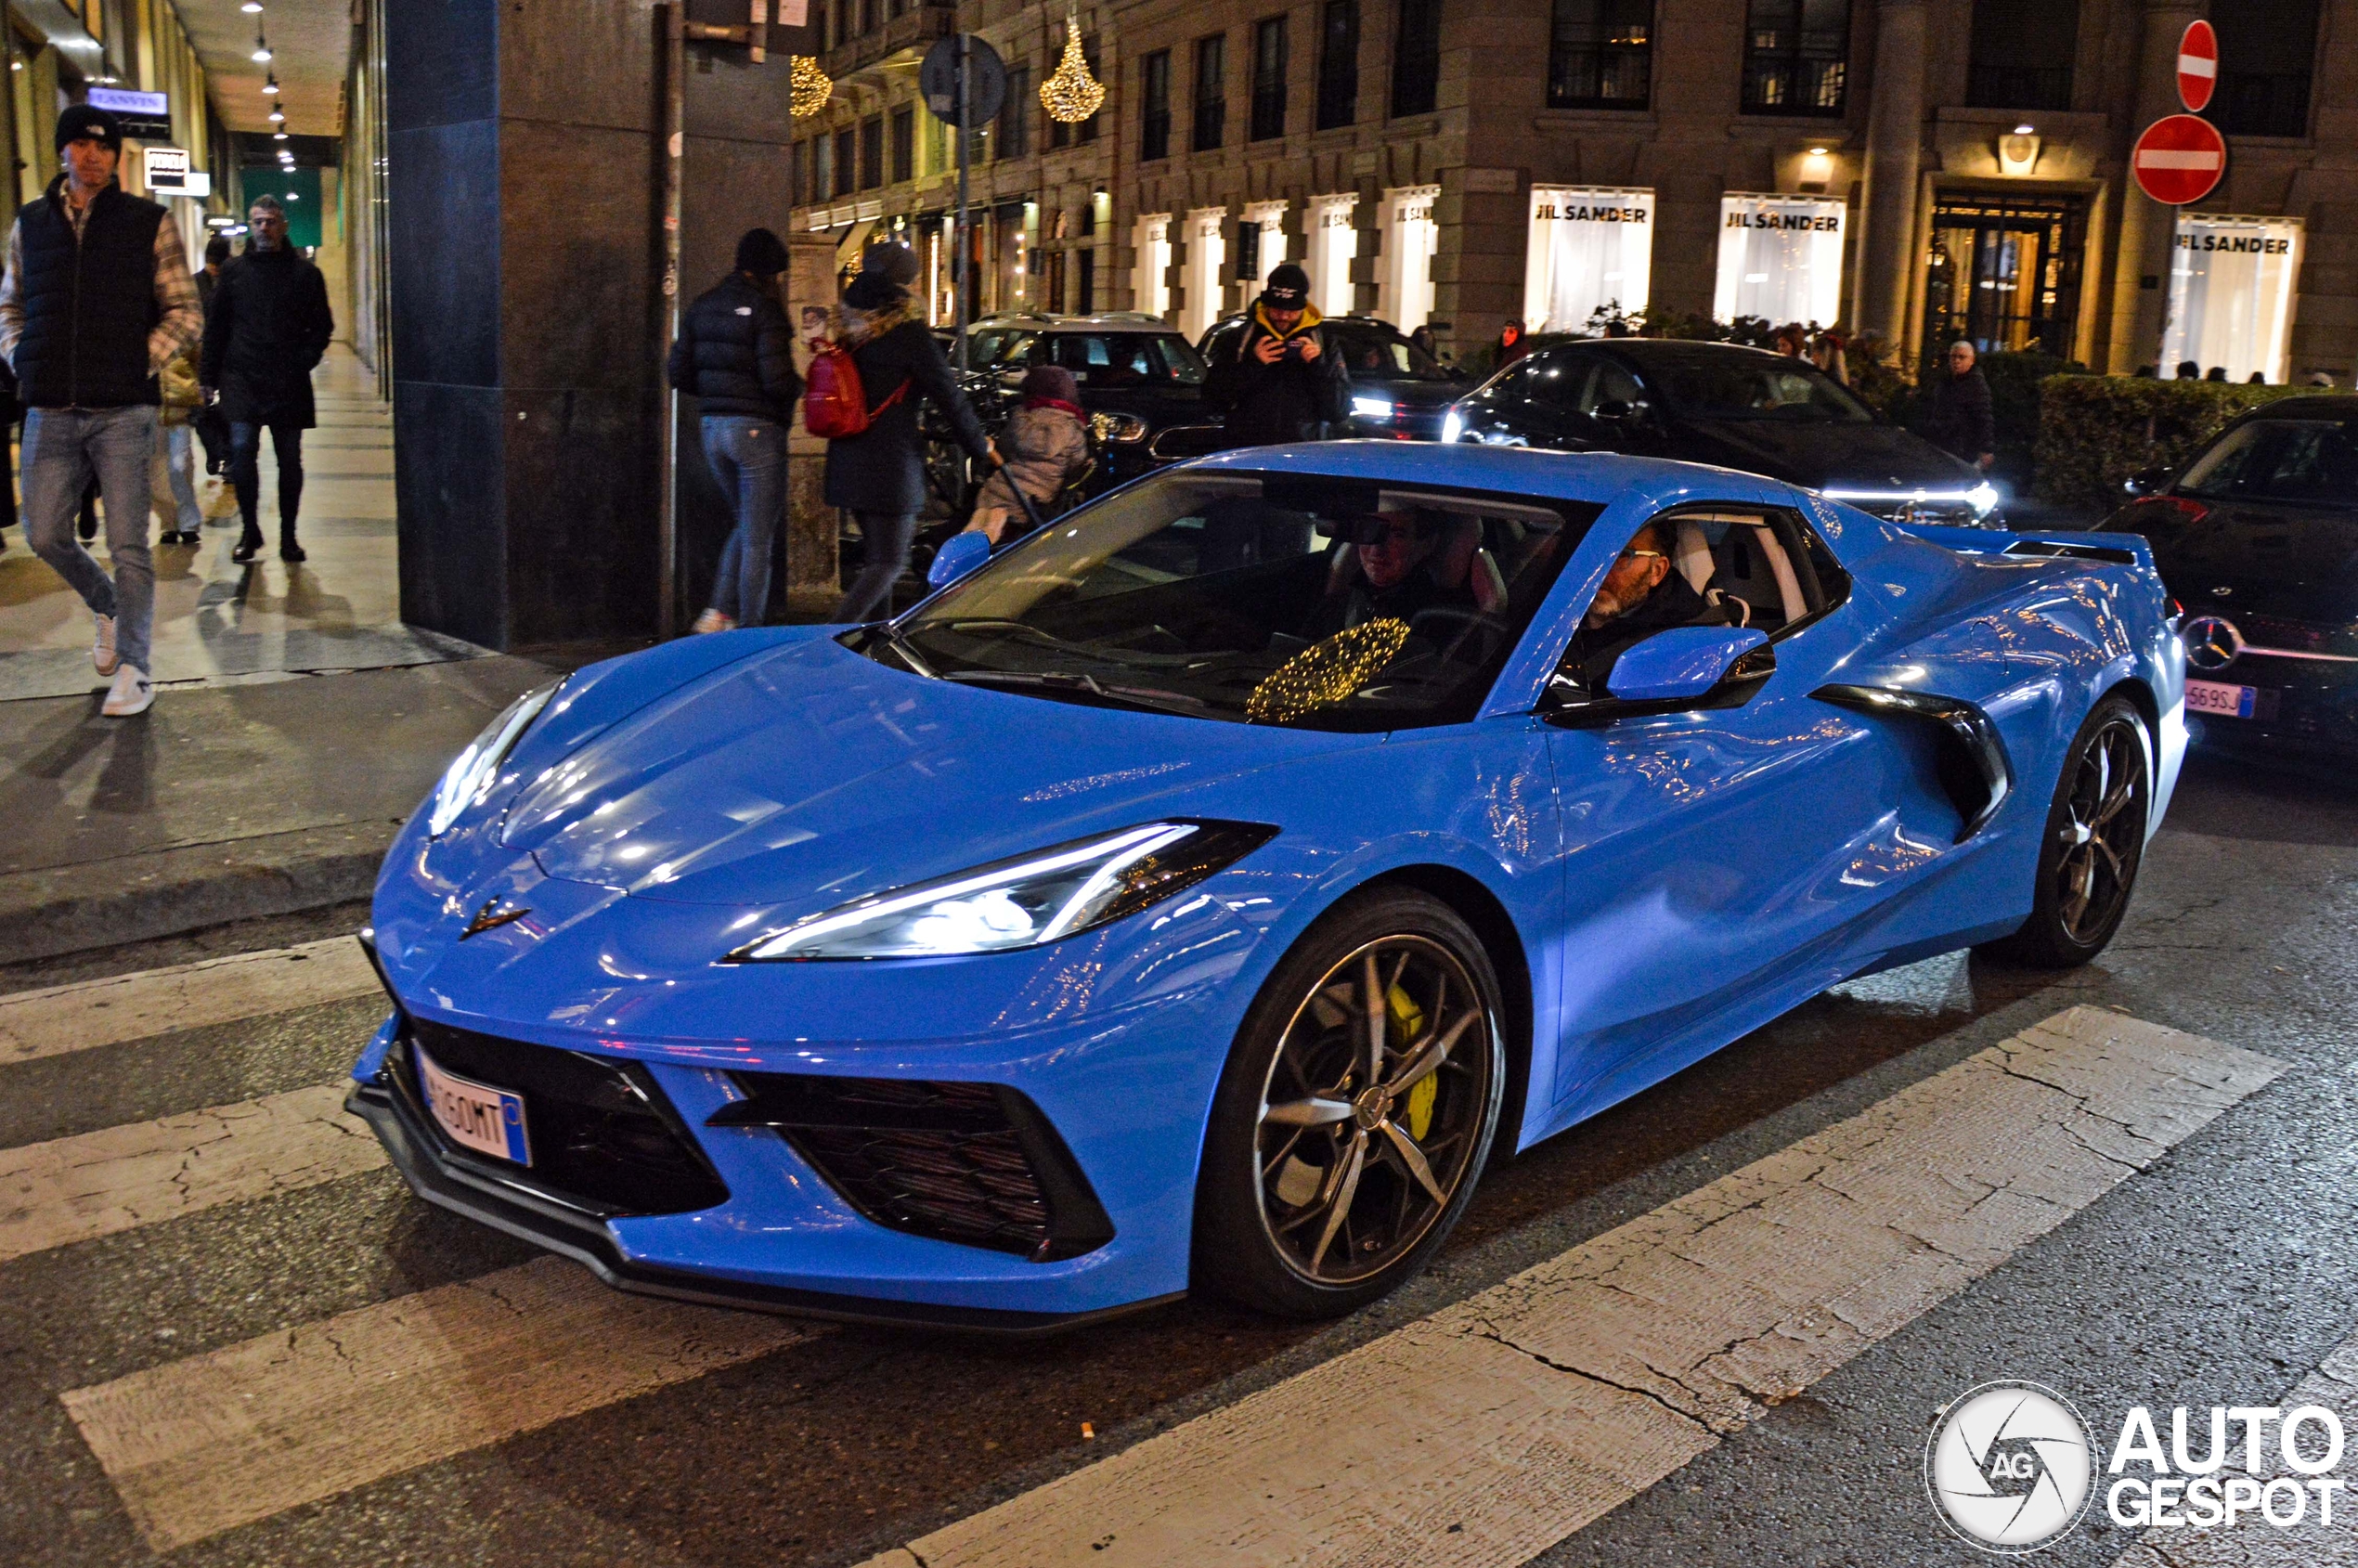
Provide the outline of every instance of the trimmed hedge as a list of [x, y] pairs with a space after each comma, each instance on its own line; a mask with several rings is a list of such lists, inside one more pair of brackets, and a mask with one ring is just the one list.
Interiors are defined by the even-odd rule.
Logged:
[[2106, 513], [2124, 502], [2122, 482], [2137, 473], [2158, 467], [2177, 469], [2225, 424], [2248, 408], [2285, 397], [2314, 395], [2311, 388], [2063, 373], [2047, 378], [2038, 386], [2037, 495], [2054, 503], [2092, 506]]

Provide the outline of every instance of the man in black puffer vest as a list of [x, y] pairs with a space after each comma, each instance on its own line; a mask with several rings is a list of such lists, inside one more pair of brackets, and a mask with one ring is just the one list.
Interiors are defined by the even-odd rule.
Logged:
[[732, 507], [734, 525], [723, 548], [711, 599], [693, 628], [699, 633], [762, 624], [770, 597], [772, 562], [784, 494], [786, 430], [803, 385], [794, 365], [792, 334], [779, 284], [789, 260], [784, 244], [764, 227], [747, 231], [737, 243], [735, 270], [689, 305], [667, 365], [671, 386], [700, 400], [702, 441], [707, 462]]
[[265, 543], [258, 523], [259, 449], [263, 430], [269, 432], [279, 473], [279, 558], [292, 564], [307, 559], [295, 536], [303, 484], [302, 432], [317, 424], [311, 378], [333, 337], [333, 320], [322, 275], [289, 243], [286, 213], [277, 199], [265, 194], [249, 208], [249, 249], [224, 266], [205, 316], [200, 382], [218, 393], [219, 408], [230, 431], [229, 473], [241, 510], [242, 534], [231, 558], [241, 564], [252, 561]]
[[[54, 137], [65, 169], [40, 199], [22, 207], [9, 234], [5, 276], [0, 278], [0, 353], [13, 367], [27, 412], [21, 443], [26, 541], [74, 588], [97, 618], [92, 655], [98, 674], [114, 678], [101, 711], [117, 718], [143, 712], [152, 702], [149, 644], [154, 573], [148, 542], [150, 457], [157, 428], [160, 369], [195, 344], [204, 320], [180, 236], [162, 206], [127, 195], [114, 182], [122, 135], [111, 114], [78, 105], [61, 113]], [[82, 492], [95, 473], [104, 501], [111, 578], [73, 536]]]

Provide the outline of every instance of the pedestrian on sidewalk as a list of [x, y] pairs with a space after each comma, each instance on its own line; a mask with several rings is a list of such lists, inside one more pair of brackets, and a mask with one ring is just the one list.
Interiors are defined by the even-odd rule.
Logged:
[[836, 316], [835, 340], [850, 354], [873, 418], [864, 434], [829, 441], [824, 476], [824, 501], [853, 512], [862, 529], [864, 563], [831, 618], [837, 623], [862, 622], [888, 610], [892, 588], [907, 565], [918, 512], [925, 502], [924, 439], [917, 406], [930, 400], [947, 420], [959, 445], [975, 459], [996, 466], [998, 456], [951, 370], [945, 356], [913, 304], [908, 286], [918, 277], [918, 260], [909, 246], [887, 241], [867, 251], [861, 270], [845, 291]]
[[[190, 422], [204, 454], [203, 521], [210, 523], [224, 521], [237, 510], [236, 495], [227, 477], [230, 442], [227, 423], [217, 405], [205, 404]], [[194, 278], [208, 321], [220, 270], [231, 257], [232, 250], [228, 237], [216, 231], [207, 241], [203, 266]]]
[[[198, 341], [203, 316], [179, 234], [162, 206], [128, 195], [115, 183], [123, 136], [112, 114], [74, 105], [59, 115], [53, 139], [64, 168], [40, 198], [21, 208], [9, 232], [5, 275], [0, 277], [0, 356], [10, 361], [26, 408], [22, 460], [27, 542], [75, 589], [97, 618], [92, 658], [99, 674], [114, 678], [101, 711], [119, 718], [145, 711], [153, 702], [150, 674], [153, 578], [146, 505], [162, 365]], [[78, 501], [93, 476], [109, 498], [105, 518], [111, 577], [72, 536]]]
[[1977, 353], [1972, 342], [1961, 339], [1949, 345], [1946, 371], [1929, 370], [1925, 378], [1922, 412], [1916, 423], [1917, 433], [1945, 451], [1986, 472], [1994, 464], [1994, 418], [1990, 388], [1976, 364]]
[[[1038, 365], [1027, 371], [1019, 389], [1024, 401], [1009, 418], [995, 442], [1005, 461], [981, 486], [967, 531], [983, 533], [995, 549], [1030, 530], [1030, 514], [1045, 516], [1054, 500], [1091, 464], [1091, 454], [1085, 415], [1079, 404], [1077, 381], [1072, 371], [1060, 366]], [[1021, 515], [1012, 537], [1004, 534], [1011, 519]]]
[[1329, 350], [1319, 312], [1309, 304], [1309, 279], [1301, 266], [1288, 262], [1273, 268], [1232, 354], [1224, 352], [1209, 369], [1203, 389], [1205, 406], [1221, 413], [1234, 446], [1259, 446], [1323, 439], [1347, 420], [1350, 384], [1341, 356]]
[[202, 516], [194, 484], [192, 421], [203, 404], [193, 350], [175, 356], [160, 372], [159, 432], [153, 449], [150, 489], [153, 508], [165, 521], [158, 539], [162, 545], [195, 546], [200, 543]]
[[787, 425], [803, 385], [794, 367], [794, 340], [782, 292], [789, 253], [769, 227], [748, 230], [737, 243], [734, 271], [690, 304], [667, 367], [671, 386], [700, 400], [702, 447], [708, 464], [730, 502], [734, 525], [721, 553], [711, 599], [692, 630], [706, 633], [761, 624], [766, 616], [784, 492]]
[[231, 434], [230, 475], [239, 501], [243, 532], [231, 558], [240, 564], [252, 562], [265, 541], [257, 521], [260, 435], [267, 429], [279, 472], [279, 558], [292, 564], [307, 559], [295, 532], [303, 486], [302, 432], [317, 425], [310, 375], [325, 355], [334, 326], [323, 279], [317, 266], [289, 245], [285, 210], [276, 197], [258, 197], [249, 210], [250, 247], [222, 267], [204, 324], [201, 383], [217, 397]]

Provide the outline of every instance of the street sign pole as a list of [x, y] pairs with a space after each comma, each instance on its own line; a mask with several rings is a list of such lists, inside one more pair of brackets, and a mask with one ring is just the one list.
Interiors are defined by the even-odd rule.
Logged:
[[969, 196], [971, 137], [970, 121], [973, 100], [970, 34], [958, 33], [958, 86], [956, 121], [958, 188], [955, 266], [953, 275], [955, 301], [954, 363], [961, 370], [966, 368], [966, 334], [969, 317], [970, 273]]

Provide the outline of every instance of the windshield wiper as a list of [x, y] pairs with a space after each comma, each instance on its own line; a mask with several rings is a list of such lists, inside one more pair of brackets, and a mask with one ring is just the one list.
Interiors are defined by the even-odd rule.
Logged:
[[885, 640], [914, 672], [930, 679], [942, 679], [916, 651], [908, 639], [887, 621], [874, 624], [869, 629]]
[[1083, 693], [1108, 704], [1193, 718], [1222, 717], [1209, 703], [1177, 693], [1121, 686], [1108, 687], [1085, 672], [1025, 672], [970, 669], [947, 672], [939, 679], [967, 683], [1008, 686], [1055, 692]]

